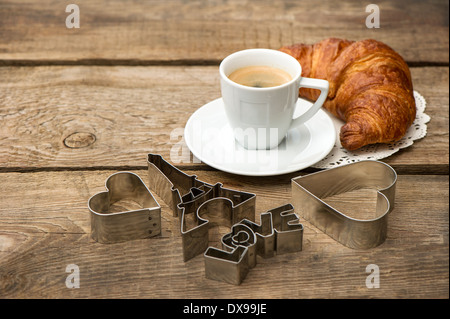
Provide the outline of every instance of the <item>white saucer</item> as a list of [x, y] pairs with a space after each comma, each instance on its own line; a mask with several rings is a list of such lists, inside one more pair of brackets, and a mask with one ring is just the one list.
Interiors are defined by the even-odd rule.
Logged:
[[[309, 167], [324, 158], [331, 150], [335, 144], [336, 136], [334, 125], [329, 115], [321, 109], [315, 116], [299, 127], [290, 130], [284, 140], [277, 148], [269, 150], [247, 150], [235, 141], [232, 129], [228, 124], [222, 99], [221, 97], [206, 104], [193, 113], [187, 122], [184, 133], [185, 142], [193, 155], [204, 163], [214, 168], [234, 174], [250, 176], [269, 176], [290, 173]], [[299, 98], [294, 118], [301, 114], [300, 110], [308, 108], [312, 103]]]

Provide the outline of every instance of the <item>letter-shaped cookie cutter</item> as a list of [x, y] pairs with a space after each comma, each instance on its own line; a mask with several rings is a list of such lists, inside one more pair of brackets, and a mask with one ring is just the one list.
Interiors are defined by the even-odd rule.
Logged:
[[[232, 190], [225, 188], [219, 183], [212, 185], [201, 181], [194, 175], [187, 175], [163, 159], [159, 154], [148, 154], [148, 170], [150, 186], [173, 211], [174, 217], [178, 216], [180, 220], [184, 262], [202, 253], [209, 247], [209, 238], [208, 231], [211, 226], [218, 225], [230, 227], [243, 219], [254, 221], [255, 215], [255, 194]], [[194, 226], [188, 224], [189, 216], [193, 221]]]
[[[161, 210], [160, 206], [138, 175], [130, 172], [119, 172], [110, 176], [106, 181], [106, 191], [95, 194], [88, 200], [88, 207], [90, 211], [91, 227], [91, 237], [95, 240], [101, 243], [115, 243], [135, 239], [152, 237], [161, 233]], [[135, 210], [116, 212], [110, 212], [110, 206], [121, 200], [129, 200], [133, 201], [143, 208]]]
[[222, 281], [233, 284], [239, 285], [246, 276], [249, 270], [256, 266], [257, 255], [266, 258], [274, 257], [275, 253], [279, 254], [302, 251], [303, 225], [299, 223], [299, 218], [294, 212], [294, 207], [290, 204], [286, 204], [265, 213], [262, 213], [260, 217], [261, 221], [260, 225], [245, 219], [239, 223], [232, 226], [231, 232], [222, 237], [222, 250], [213, 247], [209, 247], [204, 254], [205, 260], [205, 273], [207, 278]]
[[[387, 220], [389, 213], [394, 209], [395, 190], [397, 175], [392, 167], [382, 162], [367, 160], [353, 163], [291, 179], [292, 189], [292, 202], [295, 207], [301, 207], [300, 214], [307, 220], [334, 239], [346, 246], [356, 249], [366, 249], [376, 247], [385, 241], [387, 234]], [[362, 188], [377, 188], [377, 204], [376, 209], [378, 217], [366, 220], [351, 218], [333, 208], [322, 200], [323, 198]]]

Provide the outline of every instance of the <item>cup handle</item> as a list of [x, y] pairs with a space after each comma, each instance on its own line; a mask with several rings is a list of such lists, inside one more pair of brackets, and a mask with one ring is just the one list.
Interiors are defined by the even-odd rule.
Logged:
[[329, 88], [329, 82], [325, 80], [320, 79], [306, 78], [301, 78], [299, 85], [299, 88], [303, 87], [315, 89], [319, 89], [321, 91], [320, 95], [313, 105], [304, 113], [298, 117], [294, 119], [291, 124], [291, 127], [296, 127], [304, 123], [314, 116], [319, 110], [325, 101], [327, 97]]

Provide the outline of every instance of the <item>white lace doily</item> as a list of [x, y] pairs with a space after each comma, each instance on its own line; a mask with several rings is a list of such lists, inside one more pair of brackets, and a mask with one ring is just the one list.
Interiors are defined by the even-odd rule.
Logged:
[[329, 154], [319, 162], [313, 165], [313, 167], [323, 169], [336, 167], [340, 165], [348, 164], [363, 160], [377, 160], [385, 158], [395, 153], [401, 149], [412, 145], [415, 140], [425, 137], [427, 132], [427, 124], [430, 120], [430, 117], [424, 113], [426, 106], [426, 102], [424, 97], [416, 91], [414, 91], [414, 96], [416, 104], [416, 118], [402, 139], [394, 143], [384, 144], [378, 144], [368, 145], [355, 151], [348, 151], [342, 147], [339, 138], [340, 127], [345, 123], [331, 114], [330, 116], [333, 121], [337, 133], [336, 136], [337, 136], [335, 145]]

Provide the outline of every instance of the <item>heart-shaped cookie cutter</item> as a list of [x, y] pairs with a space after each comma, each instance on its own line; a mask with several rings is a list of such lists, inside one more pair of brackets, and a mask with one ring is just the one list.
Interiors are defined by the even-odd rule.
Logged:
[[[95, 194], [88, 201], [88, 207], [90, 211], [91, 227], [91, 237], [96, 241], [102, 243], [113, 243], [136, 239], [152, 237], [161, 233], [161, 210], [160, 206], [139, 176], [131, 172], [118, 172], [108, 177], [105, 183], [106, 191]], [[117, 212], [110, 212], [111, 205], [123, 200], [132, 201], [142, 207], [142, 209], [132, 210], [128, 210]]]
[[[391, 166], [379, 161], [365, 160], [291, 179], [292, 191], [292, 202], [294, 206], [299, 208], [298, 213], [312, 224], [337, 241], [348, 247], [356, 249], [366, 249], [375, 247], [384, 242], [387, 236], [387, 217], [394, 207], [395, 195], [395, 188], [397, 180], [397, 174]], [[372, 219], [358, 219], [349, 217], [327, 204], [323, 199], [327, 197], [363, 188], [373, 188], [377, 190], [377, 203], [376, 207], [377, 217]]]

